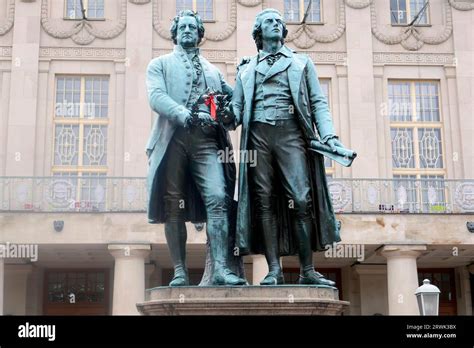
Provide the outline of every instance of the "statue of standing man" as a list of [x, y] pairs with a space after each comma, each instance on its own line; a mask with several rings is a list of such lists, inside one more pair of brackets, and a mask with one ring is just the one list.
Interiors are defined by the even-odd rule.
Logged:
[[257, 16], [253, 31], [253, 36], [259, 53], [250, 59], [244, 60], [239, 69], [232, 102], [236, 126], [242, 124], [241, 141], [241, 153], [255, 152], [257, 166], [241, 162], [239, 173], [239, 196], [236, 243], [242, 254], [256, 253], [265, 255], [270, 270], [260, 285], [276, 285], [285, 283], [279, 260], [280, 256], [298, 254], [300, 263], [300, 284], [310, 284], [334, 286], [334, 282], [326, 279], [313, 268], [313, 251], [324, 250], [324, 246], [340, 240], [338, 227], [327, 186], [323, 156], [308, 150], [315, 127], [319, 135], [318, 141], [335, 152], [337, 147], [343, 147], [335, 133], [327, 101], [321, 88], [315, 68], [309, 57], [296, 53], [284, 45], [287, 29], [280, 13], [273, 9], [266, 9]]
[[214, 120], [211, 107], [201, 98], [208, 89], [220, 94], [232, 95], [232, 89], [224, 80], [219, 70], [202, 57], [198, 46], [204, 35], [204, 26], [199, 16], [191, 11], [182, 11], [174, 18], [170, 33], [176, 46], [172, 53], [153, 59], [147, 69], [147, 87], [150, 106], [157, 114], [150, 138], [147, 145], [147, 154], [149, 158], [149, 169], [147, 181], [148, 191], [148, 218], [150, 223], [165, 223], [165, 233], [174, 268], [174, 276], [169, 286], [185, 286], [190, 284], [186, 264], [186, 244], [187, 234], [185, 221], [206, 222], [212, 267], [211, 285], [241, 285], [247, 283], [228, 268], [229, 215], [235, 184], [235, 164], [221, 162], [218, 157], [219, 150], [231, 147], [230, 139], [224, 128]]

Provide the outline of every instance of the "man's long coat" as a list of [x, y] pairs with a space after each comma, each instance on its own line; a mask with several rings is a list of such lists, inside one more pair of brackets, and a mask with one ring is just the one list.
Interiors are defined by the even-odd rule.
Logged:
[[[297, 54], [284, 46], [286, 56], [281, 57], [266, 74], [265, 80], [288, 68], [289, 83], [295, 107], [297, 113], [316, 129], [322, 143], [335, 136], [332, 120], [328, 107], [327, 101], [322, 91], [314, 65], [308, 56]], [[340, 241], [339, 227], [335, 218], [330, 195], [327, 184], [323, 156], [309, 151], [308, 152], [312, 191], [312, 212], [314, 224], [312, 239], [312, 247], [313, 251], [322, 250], [327, 245]], [[249, 187], [248, 164], [242, 161], [239, 166], [239, 179], [238, 183], [239, 195], [236, 238], [236, 245], [242, 254], [257, 253], [264, 254], [263, 237], [256, 221], [255, 212]], [[247, 150], [252, 109], [255, 85], [255, 77], [258, 60], [258, 55], [251, 58], [247, 64], [241, 66], [238, 73], [233, 98], [233, 111], [237, 118], [237, 124], [242, 124], [240, 149], [242, 153]], [[277, 184], [274, 191], [277, 212], [280, 255], [291, 255], [297, 253], [297, 248], [293, 235], [290, 211], [281, 186]]]
[[[167, 148], [177, 126], [183, 126], [185, 121], [185, 107], [190, 97], [193, 77], [192, 70], [194, 66], [181, 46], [176, 46], [172, 53], [154, 59], [148, 64], [146, 81], [149, 103], [151, 108], [156, 114], [154, 124], [146, 148], [149, 161], [149, 166], [147, 178], [148, 202], [148, 219], [150, 223], [165, 223], [165, 215], [163, 198], [165, 190], [163, 173], [167, 163], [166, 159], [168, 155]], [[186, 221], [199, 222], [206, 222], [206, 211], [200, 195], [191, 177], [187, 179], [185, 214]], [[232, 89], [225, 81], [219, 70], [203, 57], [199, 56], [207, 86], [217, 92], [232, 95]], [[226, 178], [227, 192], [231, 198], [234, 194], [236, 171], [234, 163], [229, 162], [224, 164], [224, 173]], [[228, 133], [220, 126], [218, 144], [221, 149], [232, 146]]]

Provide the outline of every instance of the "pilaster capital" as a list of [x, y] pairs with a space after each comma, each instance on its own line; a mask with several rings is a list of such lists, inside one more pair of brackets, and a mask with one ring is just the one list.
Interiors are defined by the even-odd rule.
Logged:
[[422, 252], [427, 250], [426, 244], [392, 244], [384, 244], [379, 253], [388, 259], [395, 258], [418, 258]]
[[138, 258], [146, 258], [149, 254], [151, 250], [151, 244], [128, 244], [114, 243], [108, 245], [108, 249], [111, 254], [115, 259]]

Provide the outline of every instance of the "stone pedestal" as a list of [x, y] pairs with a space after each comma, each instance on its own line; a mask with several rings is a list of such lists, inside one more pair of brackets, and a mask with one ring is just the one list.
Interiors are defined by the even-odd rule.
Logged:
[[138, 311], [144, 315], [158, 315], [165, 316], [188, 315], [298, 315], [340, 315], [349, 306], [349, 302], [339, 300], [338, 290], [330, 287], [281, 285], [268, 287], [257, 286], [225, 287], [159, 287], [147, 290], [145, 302], [137, 304]]

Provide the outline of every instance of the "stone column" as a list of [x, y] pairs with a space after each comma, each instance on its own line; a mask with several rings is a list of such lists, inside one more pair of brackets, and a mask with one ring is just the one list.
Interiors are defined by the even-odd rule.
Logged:
[[344, 315], [361, 315], [361, 304], [360, 283], [360, 279], [356, 271], [353, 266], [347, 266], [342, 268], [341, 267], [342, 289], [343, 296], [341, 299], [341, 293], [339, 293], [340, 300], [350, 301], [350, 307], [344, 313]]
[[260, 283], [268, 273], [268, 267], [267, 262], [264, 255], [253, 255], [252, 258], [253, 265], [252, 274], [252, 285], [259, 285]]
[[[126, 82], [125, 75], [126, 67], [124, 62], [115, 62], [115, 74], [116, 86], [115, 91], [116, 97], [114, 102], [115, 112], [114, 117], [115, 125], [114, 130], [109, 130], [114, 132], [114, 139], [124, 139], [125, 117], [125, 96]], [[130, 159], [130, 153], [127, 153], [124, 146], [124, 141], [115, 141], [114, 148], [109, 150], [113, 152], [113, 157], [114, 157], [112, 166], [110, 166], [112, 172], [108, 175], [115, 175], [120, 176], [124, 175], [124, 165], [125, 161]]]
[[27, 304], [27, 300], [28, 280], [32, 270], [32, 265], [26, 264], [17, 264], [13, 265], [9, 265], [4, 270], [4, 298], [8, 298], [8, 301], [4, 301], [4, 305], [3, 308], [4, 314], [13, 315], [24, 315], [31, 314], [26, 312]]
[[376, 109], [377, 145], [379, 157], [379, 177], [392, 177], [392, 169], [391, 165], [392, 159], [392, 154], [391, 139], [389, 133], [385, 130], [390, 129], [390, 120], [388, 114], [388, 108], [383, 106], [385, 102], [385, 97], [384, 93], [385, 89], [384, 68], [383, 66], [374, 66], [373, 70], [374, 72], [375, 101]]
[[3, 315], [4, 313], [3, 309], [4, 297], [4, 274], [5, 276], [4, 267], [4, 259], [2, 258], [0, 258], [0, 315]]
[[387, 259], [388, 308], [390, 315], [419, 315], [419, 311], [415, 294], [416, 289], [419, 287], [417, 272], [417, 259], [421, 252], [426, 250], [426, 245], [416, 244], [411, 245], [403, 244], [384, 245], [380, 253]]
[[[149, 63], [152, 58], [153, 36], [154, 31], [151, 28], [153, 10], [151, 2], [138, 5], [127, 1], [126, 56], [125, 69], [124, 130], [123, 128], [124, 148], [124, 154], [118, 158], [123, 158], [123, 176], [142, 176], [146, 174], [147, 165], [147, 161], [145, 153], [146, 141], [151, 129], [153, 119], [148, 103], [148, 99], [145, 82], [146, 78], [146, 70]], [[137, 134], [145, 135], [137, 138]]]
[[379, 313], [384, 315], [388, 315], [387, 300], [387, 271], [385, 266], [381, 265], [355, 265], [354, 268], [359, 276], [360, 292], [360, 315], [372, 315]]
[[0, 176], [5, 176], [6, 166], [7, 151], [8, 129], [8, 118], [5, 116], [9, 114], [10, 92], [8, 86], [10, 86], [11, 76], [11, 63], [4, 60], [0, 62], [0, 84], [2, 91], [0, 94], [0, 158]]
[[136, 306], [137, 302], [143, 302], [145, 297], [145, 259], [149, 254], [152, 247], [148, 244], [110, 244], [108, 247], [109, 251], [115, 259], [113, 293], [113, 300], [112, 315], [137, 315], [138, 313]]
[[11, 80], [9, 94], [10, 95], [6, 144], [6, 168], [5, 175], [10, 176], [35, 176], [34, 167], [36, 150], [35, 145], [35, 137], [37, 122], [39, 53], [40, 39], [41, 1], [31, 2], [15, 1], [15, 13], [13, 33]]
[[36, 126], [35, 150], [36, 152], [35, 156], [34, 173], [39, 176], [43, 175], [47, 176], [50, 175], [51, 165], [54, 161], [50, 157], [48, 144], [45, 142], [45, 138], [51, 137], [52, 140], [52, 135], [48, 133], [50, 125], [49, 121], [50, 121], [51, 114], [49, 113], [50, 101], [48, 98], [52, 93], [51, 89], [55, 88], [49, 85], [50, 78], [52, 74], [50, 70], [51, 61], [41, 61], [38, 66], [39, 71], [38, 74], [38, 96]]
[[445, 134], [452, 134], [450, 141], [446, 141], [446, 153], [451, 155], [452, 160], [446, 162], [448, 172], [452, 173], [452, 179], [463, 179], [470, 176], [464, 176], [462, 153], [463, 153], [461, 136], [463, 126], [460, 122], [460, 119], [458, 103], [458, 91], [456, 69], [455, 67], [450, 67], [444, 66], [446, 80], [448, 105], [445, 105], [445, 109], [449, 110], [449, 117], [446, 117], [444, 122]]
[[[474, 31], [472, 30], [474, 18], [474, 10], [464, 11], [453, 9], [452, 14], [453, 31], [452, 40], [456, 57], [456, 68], [457, 100], [455, 101], [459, 114], [461, 154], [459, 156], [459, 163], [464, 167], [463, 178], [469, 177], [474, 171], [474, 155], [472, 150], [474, 146], [474, 138], [472, 135], [474, 131], [474, 124], [472, 121], [472, 111], [474, 107], [474, 61], [473, 57], [474, 51]], [[449, 115], [453, 117], [457, 117], [457, 115]], [[457, 133], [454, 138], [458, 138]], [[452, 88], [450, 83], [449, 88]]]
[[[346, 5], [346, 30], [345, 34], [347, 50], [347, 72], [350, 127], [350, 146], [359, 153], [357, 164], [351, 168], [353, 177], [358, 178], [379, 176], [379, 152], [377, 140], [379, 135], [377, 131], [377, 120], [374, 77], [373, 58], [373, 36], [371, 30], [371, 12], [370, 7], [355, 9]], [[371, 134], [370, 138], [366, 134]]]
[[[351, 136], [351, 127], [349, 115], [349, 108], [348, 97], [349, 93], [348, 88], [348, 75], [347, 63], [343, 65], [336, 65], [337, 84], [338, 92], [333, 98], [334, 108], [339, 107], [339, 120], [340, 134], [338, 134], [342, 142], [348, 147], [352, 147]], [[336, 172], [338, 176], [350, 178], [352, 175], [352, 168], [350, 167], [336, 166]]]

